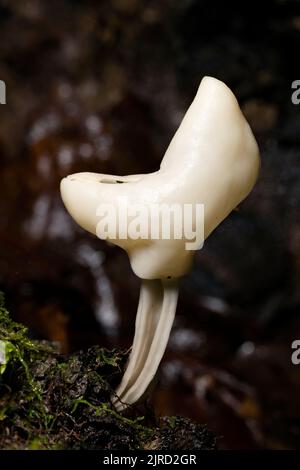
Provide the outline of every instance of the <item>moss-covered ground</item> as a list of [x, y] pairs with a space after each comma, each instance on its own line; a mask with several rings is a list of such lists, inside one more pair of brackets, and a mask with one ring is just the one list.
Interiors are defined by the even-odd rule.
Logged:
[[5, 307], [2, 295], [0, 301], [0, 449], [7, 449], [171, 449], [215, 449], [216, 441], [215, 437], [204, 425], [195, 424], [185, 418], [175, 417], [157, 419], [150, 406], [133, 407], [121, 415], [114, 408], [111, 402], [113, 391], [121, 376], [126, 360], [126, 356], [116, 351], [108, 351], [98, 346], [67, 356], [60, 354], [58, 345], [32, 340], [26, 327], [13, 321]]

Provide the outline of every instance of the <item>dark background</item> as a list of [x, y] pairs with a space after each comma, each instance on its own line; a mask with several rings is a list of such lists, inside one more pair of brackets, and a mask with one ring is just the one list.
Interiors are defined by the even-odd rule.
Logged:
[[152, 398], [157, 414], [180, 414], [208, 424], [221, 437], [220, 446], [226, 448], [300, 448], [300, 367], [291, 363], [291, 341], [300, 339], [299, 294], [300, 264], [300, 107], [291, 103], [291, 82], [300, 78], [300, 2], [274, 0], [233, 2], [197, 0], [166, 1], [124, 0], [71, 1], [1, 0], [0, 5], [0, 78], [7, 84], [7, 104], [0, 107], [0, 287], [6, 295], [7, 303], [13, 317], [29, 326], [33, 336], [61, 342], [63, 351], [68, 352], [94, 344], [126, 348], [131, 345], [140, 281], [133, 275], [126, 254], [89, 235], [74, 224], [62, 205], [59, 193], [59, 182], [65, 175], [79, 171], [119, 174], [141, 173], [156, 170], [167, 146], [204, 75], [211, 75], [225, 81], [237, 96], [261, 148], [262, 168], [258, 184], [249, 198], [208, 239], [203, 250], [197, 253], [194, 269], [182, 282], [177, 317]]

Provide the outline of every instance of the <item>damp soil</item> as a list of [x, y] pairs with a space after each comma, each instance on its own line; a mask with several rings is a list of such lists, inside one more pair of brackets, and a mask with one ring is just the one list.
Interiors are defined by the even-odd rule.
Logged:
[[109, 351], [98, 346], [66, 356], [60, 353], [58, 344], [31, 340], [25, 327], [11, 320], [1, 297], [0, 309], [0, 449], [112, 449], [131, 450], [135, 449], [168, 450], [216, 449], [216, 437], [203, 425], [193, 423], [189, 419], [180, 417], [169, 417], [157, 418], [152, 408], [146, 404], [130, 408], [122, 415], [117, 412], [111, 402], [115, 387], [119, 381], [127, 358], [126, 354], [115, 351]]

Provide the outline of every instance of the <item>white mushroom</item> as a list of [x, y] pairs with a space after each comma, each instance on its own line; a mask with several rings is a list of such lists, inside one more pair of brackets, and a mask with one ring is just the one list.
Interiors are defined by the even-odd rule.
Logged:
[[[67, 209], [76, 222], [82, 227], [92, 233], [104, 237], [98, 229], [99, 216], [97, 210], [100, 204], [108, 204], [116, 207], [121, 204], [127, 208], [137, 204], [147, 207], [152, 204], [180, 204], [204, 204], [204, 239], [208, 236], [217, 226], [250, 192], [256, 181], [260, 164], [258, 147], [252, 132], [241, 111], [235, 97], [226, 85], [220, 81], [206, 76], [201, 83], [196, 96], [168, 148], [157, 172], [143, 175], [118, 176], [90, 173], [78, 173], [63, 179], [61, 185], [61, 195]], [[178, 278], [187, 273], [190, 268], [194, 252], [186, 249], [187, 238], [175, 239], [148, 239], [116, 236], [116, 233], [105, 233], [106, 239], [127, 250], [133, 271], [143, 280], [137, 313], [135, 335], [132, 349], [126, 371], [116, 393], [115, 406], [120, 410], [138, 400], [145, 392], [154, 377], [165, 350], [175, 314], [178, 294]]]

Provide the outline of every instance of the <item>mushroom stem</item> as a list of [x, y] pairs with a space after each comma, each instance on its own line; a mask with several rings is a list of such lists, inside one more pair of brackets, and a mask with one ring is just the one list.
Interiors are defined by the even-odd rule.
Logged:
[[[162, 286], [160, 280], [143, 280], [141, 287], [139, 301], [136, 318], [134, 339], [131, 352], [125, 373], [119, 386], [116, 392], [117, 396], [121, 397], [134, 382], [140, 374], [148, 355], [153, 337], [155, 333], [159, 313], [160, 313], [163, 295]], [[116, 396], [113, 402], [119, 400]]]
[[170, 333], [173, 323], [176, 310], [178, 295], [178, 280], [157, 280], [155, 281], [143, 281], [140, 298], [135, 336], [132, 351], [126, 372], [116, 392], [119, 400], [115, 404], [116, 408], [120, 411], [141, 398], [154, 378], [166, 348]]

